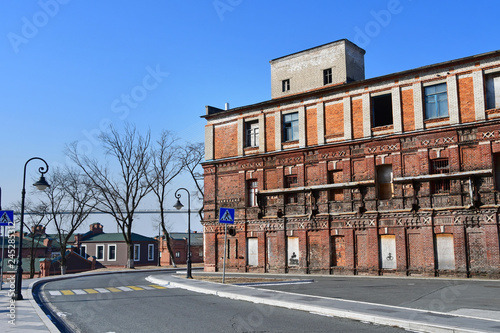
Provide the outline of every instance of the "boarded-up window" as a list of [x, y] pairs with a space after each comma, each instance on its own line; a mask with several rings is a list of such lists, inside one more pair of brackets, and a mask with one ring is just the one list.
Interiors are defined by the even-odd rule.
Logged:
[[331, 245], [332, 251], [331, 264], [332, 266], [343, 267], [345, 266], [345, 243], [344, 236], [332, 236], [331, 239]]
[[442, 270], [454, 270], [455, 268], [454, 244], [453, 239], [453, 234], [436, 234], [436, 265], [437, 269]]
[[318, 268], [322, 266], [322, 255], [323, 253], [321, 249], [322, 248], [321, 243], [321, 236], [319, 232], [310, 231], [308, 234], [308, 262], [309, 268]]
[[248, 238], [247, 241], [247, 251], [248, 265], [251, 266], [258, 266], [258, 239], [256, 238]]
[[396, 240], [395, 235], [380, 235], [380, 263], [382, 269], [397, 269], [396, 254]]
[[500, 73], [495, 73], [486, 76], [486, 95], [487, 109], [495, 109], [500, 108]]
[[393, 178], [392, 165], [381, 165], [377, 167], [377, 174], [378, 196], [379, 199], [391, 199], [393, 195], [393, 181], [392, 183]]
[[[328, 178], [329, 184], [335, 184], [342, 183], [343, 177], [343, 171], [341, 170], [333, 170], [328, 172]], [[335, 188], [337, 189], [331, 189], [329, 192], [329, 200], [332, 201], [342, 201], [344, 200], [344, 196], [343, 189], [339, 188]]]
[[298, 266], [299, 264], [299, 241], [298, 237], [288, 237], [287, 242], [287, 258], [288, 266]]

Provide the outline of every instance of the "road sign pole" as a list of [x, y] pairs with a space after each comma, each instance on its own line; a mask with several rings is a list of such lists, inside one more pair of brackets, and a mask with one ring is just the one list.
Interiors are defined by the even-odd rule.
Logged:
[[3, 290], [3, 272], [4, 258], [4, 254], [5, 236], [5, 226], [3, 226], [2, 235], [2, 253], [1, 257], [0, 274], [0, 290]]
[[227, 250], [227, 224], [225, 224], [225, 229], [224, 246], [224, 251], [223, 268], [223, 273], [222, 282], [224, 285], [225, 281], [225, 268], [226, 264]]

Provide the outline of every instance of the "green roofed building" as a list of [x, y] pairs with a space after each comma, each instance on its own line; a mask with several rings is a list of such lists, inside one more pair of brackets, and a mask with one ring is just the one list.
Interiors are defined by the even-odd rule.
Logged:
[[[127, 245], [122, 233], [104, 233], [103, 226], [99, 223], [94, 223], [90, 225], [90, 231], [84, 234], [78, 234], [73, 237], [73, 244], [79, 254], [85, 258], [92, 256], [96, 258], [96, 268], [101, 267], [121, 266], [125, 267], [127, 262]], [[133, 233], [132, 238], [134, 245], [133, 257], [135, 266], [154, 265], [158, 265], [158, 243], [156, 239]]]

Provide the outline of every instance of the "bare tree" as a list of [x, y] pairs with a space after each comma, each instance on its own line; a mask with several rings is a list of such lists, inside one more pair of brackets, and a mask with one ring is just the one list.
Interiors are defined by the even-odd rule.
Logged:
[[109, 164], [103, 165], [96, 159], [78, 152], [78, 147], [76, 143], [68, 146], [67, 154], [81, 169], [91, 182], [95, 197], [99, 201], [95, 209], [113, 216], [120, 229], [128, 248], [127, 255], [127, 268], [134, 268], [133, 254], [132, 227], [135, 213], [141, 201], [151, 190], [147, 182], [146, 177], [150, 163], [150, 131], [144, 136], [137, 132], [135, 127], [127, 125], [122, 135], [115, 128], [110, 127], [109, 131], [101, 134], [99, 139], [105, 150], [106, 157], [114, 162], [117, 167], [116, 177], [112, 176]]
[[87, 218], [95, 206], [97, 202], [94, 198], [91, 185], [86, 177], [74, 169], [57, 169], [50, 174], [50, 180], [51, 186], [44, 192], [46, 197], [44, 201], [56, 229], [59, 243], [61, 247], [61, 275], [66, 274], [66, 251], [67, 245], [74, 233], [82, 224]]
[[189, 143], [182, 148], [181, 159], [184, 169], [191, 177], [196, 185], [198, 197], [202, 202], [202, 206], [198, 212], [199, 216], [202, 221], [203, 218], [202, 213], [204, 208], [203, 205], [204, 192], [203, 173], [201, 169], [201, 163], [204, 158], [204, 143]]
[[[37, 257], [36, 253], [40, 245], [43, 233], [42, 232], [51, 220], [48, 211], [48, 207], [42, 203], [36, 205], [29, 201], [25, 201], [25, 213], [26, 217], [23, 224], [26, 229], [30, 231], [29, 237], [25, 238], [30, 242], [29, 250], [30, 268], [30, 278], [33, 278], [35, 274], [35, 262]], [[15, 210], [20, 211], [21, 203], [19, 202], [15, 204]], [[19, 241], [23, 241], [24, 237], [19, 237]], [[20, 221], [20, 215], [19, 217], [19, 223]]]
[[166, 226], [166, 217], [164, 204], [166, 196], [168, 192], [167, 187], [170, 182], [182, 171], [182, 162], [179, 157], [179, 148], [176, 144], [177, 140], [175, 136], [169, 131], [163, 131], [159, 140], [157, 140], [157, 145], [152, 149], [151, 158], [151, 165], [150, 170], [147, 174], [147, 181], [158, 202], [160, 211], [160, 225], [166, 240], [168, 250], [174, 267], [175, 267], [175, 259], [172, 250], [170, 240], [170, 236]]

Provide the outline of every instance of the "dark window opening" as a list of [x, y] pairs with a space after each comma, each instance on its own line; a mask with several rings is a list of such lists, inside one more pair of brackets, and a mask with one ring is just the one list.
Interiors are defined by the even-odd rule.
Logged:
[[331, 84], [333, 82], [332, 75], [332, 69], [331, 68], [323, 70], [323, 75], [324, 85]]
[[[437, 159], [431, 161], [431, 174], [445, 174], [449, 173], [449, 164], [448, 159]], [[450, 179], [442, 179], [440, 180], [435, 180], [431, 182], [431, 192], [434, 194], [445, 193], [449, 193], [450, 189]]]
[[285, 92], [290, 90], [290, 80], [288, 79], [282, 81], [282, 92]]
[[[290, 175], [285, 177], [285, 187], [288, 188], [298, 187], [298, 182], [297, 175]], [[285, 195], [285, 203], [288, 204], [295, 204], [298, 202], [298, 198], [297, 193], [289, 193]]]
[[373, 127], [385, 126], [393, 124], [393, 119], [392, 98], [392, 94], [384, 94], [386, 95], [375, 96], [371, 98], [372, 106], [372, 119]]

